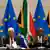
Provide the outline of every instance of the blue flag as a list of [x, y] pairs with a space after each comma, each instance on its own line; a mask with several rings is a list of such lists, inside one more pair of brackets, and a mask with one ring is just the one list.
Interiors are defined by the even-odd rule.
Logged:
[[[12, 5], [11, 0], [7, 0], [9, 1], [9, 16], [10, 14], [9, 18], [11, 25], [11, 27], [13, 27], [15, 31], [16, 35], [15, 33], [16, 36], [19, 32], [20, 33], [19, 27], [17, 22], [16, 19], [17, 21], [16, 16]], [[9, 25], [9, 24], [8, 23], [8, 25]]]
[[4, 26], [4, 32], [7, 37], [8, 35], [8, 24], [7, 26], [8, 22], [9, 10], [9, 3], [7, 3], [7, 4], [4, 16], [3, 20]]
[[46, 20], [45, 15], [43, 8], [41, 1], [42, 0], [38, 0], [37, 8], [36, 9], [34, 17], [35, 21], [34, 24], [35, 22], [34, 26], [35, 25], [36, 30], [40, 28], [42, 28], [44, 31], [44, 35], [48, 35], [49, 31], [48, 24]]
[[[7, 7], [5, 12], [4, 19], [6, 18], [7, 20], [8, 21], [4, 22], [5, 26], [5, 32], [7, 33], [8, 32], [8, 28], [10, 27], [14, 28], [14, 32], [15, 38], [19, 32], [20, 34], [20, 32], [17, 21], [15, 20], [17, 20], [16, 17], [14, 10], [12, 5], [11, 0], [8, 0], [8, 2]], [[6, 31], [7, 31], [7, 32], [6, 32]]]

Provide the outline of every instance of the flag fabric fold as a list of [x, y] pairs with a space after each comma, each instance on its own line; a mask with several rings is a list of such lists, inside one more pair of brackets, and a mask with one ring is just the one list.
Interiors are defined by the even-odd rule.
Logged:
[[36, 31], [34, 25], [33, 19], [30, 11], [30, 31], [33, 37], [36, 37]]
[[27, 31], [27, 0], [24, 0], [23, 3], [23, 10], [24, 22], [24, 36], [26, 39]]
[[6, 35], [7, 37], [8, 35], [8, 29], [7, 25], [8, 27], [8, 22], [9, 10], [9, 3], [7, 3], [7, 4], [4, 16], [3, 20], [4, 26], [4, 32]]
[[23, 13], [23, 9], [21, 9], [18, 17], [18, 21], [17, 21], [22, 34], [24, 35], [24, 18]]

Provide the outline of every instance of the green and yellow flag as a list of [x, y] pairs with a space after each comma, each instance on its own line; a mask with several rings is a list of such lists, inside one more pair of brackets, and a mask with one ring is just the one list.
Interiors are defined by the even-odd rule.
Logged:
[[27, 31], [27, 0], [24, 0], [23, 3], [23, 10], [24, 16], [23, 14], [24, 18], [24, 36], [26, 39]]
[[24, 34], [24, 18], [23, 13], [23, 9], [21, 9], [18, 17], [18, 24], [22, 34]]
[[23, 8], [22, 8], [18, 17], [18, 21], [20, 29], [25, 38], [26, 38], [27, 32], [27, 0], [24, 0], [23, 3]]

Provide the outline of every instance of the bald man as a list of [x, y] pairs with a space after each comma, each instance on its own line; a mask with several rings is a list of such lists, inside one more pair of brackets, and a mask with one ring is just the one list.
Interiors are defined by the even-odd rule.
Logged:
[[13, 48], [17, 48], [17, 45], [15, 40], [14, 39], [14, 28], [10, 27], [8, 30], [9, 34], [10, 46], [15, 47]]

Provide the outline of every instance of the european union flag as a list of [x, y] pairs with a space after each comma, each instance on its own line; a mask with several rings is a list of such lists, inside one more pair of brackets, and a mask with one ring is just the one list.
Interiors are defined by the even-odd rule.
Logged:
[[8, 33], [8, 28], [10, 27], [14, 28], [14, 31], [15, 35], [14, 33], [15, 37], [19, 32], [20, 34], [20, 32], [17, 21], [15, 20], [17, 20], [16, 17], [14, 10], [12, 5], [11, 0], [8, 0], [8, 2], [6, 10], [4, 17], [4, 20], [6, 17], [6, 22], [4, 22], [5, 24], [5, 33], [7, 31]]
[[42, 28], [44, 31], [44, 35], [47, 35], [49, 32], [48, 24], [46, 20], [45, 15], [43, 8], [41, 1], [42, 0], [38, 0], [37, 8], [36, 9], [34, 17], [35, 23], [34, 21], [35, 25], [36, 30], [37, 29]]
[[11, 0], [9, 0], [9, 14], [10, 16], [9, 17], [11, 25], [11, 27], [13, 27], [15, 31], [16, 35], [18, 33], [20, 33], [19, 27], [17, 22], [16, 19], [17, 21], [16, 16], [12, 5]]
[[41, 0], [38, 0], [38, 2], [37, 7], [35, 13], [34, 18], [36, 21], [34, 22], [39, 24], [37, 26], [35, 23], [35, 26], [42, 27], [44, 26], [41, 24], [43, 17], [45, 17], [42, 5]]
[[8, 24], [7, 26], [8, 22], [9, 10], [9, 3], [7, 3], [7, 4], [4, 16], [3, 20], [4, 26], [4, 32], [7, 37], [8, 35]]

